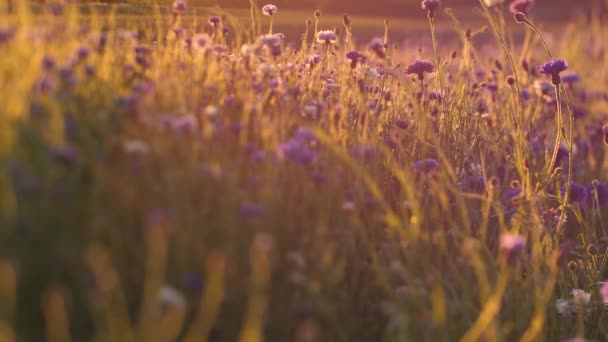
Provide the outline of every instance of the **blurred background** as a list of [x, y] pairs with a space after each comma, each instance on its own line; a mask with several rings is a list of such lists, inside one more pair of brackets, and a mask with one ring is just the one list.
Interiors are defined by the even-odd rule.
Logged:
[[[419, 16], [421, 0], [349, 0], [345, 1], [327, 0], [274, 0], [269, 2], [275, 4], [281, 9], [296, 10], [308, 10], [312, 8], [319, 9], [328, 13], [339, 14], [346, 12], [352, 15], [401, 16]], [[534, 15], [567, 18], [570, 16], [608, 7], [608, 0], [537, 0]], [[188, 3], [195, 6], [215, 6], [234, 8], [249, 7], [249, 0], [192, 0]], [[444, 7], [451, 7], [455, 9], [470, 9], [478, 4], [478, 0], [442, 0]], [[265, 0], [256, 0], [259, 5], [265, 4]]]

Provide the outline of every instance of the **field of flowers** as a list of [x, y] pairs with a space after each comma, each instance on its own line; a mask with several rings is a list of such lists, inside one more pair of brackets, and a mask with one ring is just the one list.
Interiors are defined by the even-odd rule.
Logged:
[[424, 0], [418, 14], [428, 29], [402, 43], [390, 21], [377, 23], [374, 39], [362, 41], [353, 32], [358, 20], [345, 15], [339, 26], [327, 24], [324, 14], [313, 9], [295, 36], [279, 32], [280, 8], [251, 1], [251, 11], [243, 19], [218, 10], [209, 16], [179, 0], [161, 7], [115, 6], [63, 4], [31, 5], [25, 1], [11, 1], [0, 17], [0, 341], [501, 341], [608, 341], [608, 176], [608, 26], [599, 14], [562, 24], [550, 35], [535, 18], [534, 0], [470, 2], [476, 22], [461, 21], [440, 0]]

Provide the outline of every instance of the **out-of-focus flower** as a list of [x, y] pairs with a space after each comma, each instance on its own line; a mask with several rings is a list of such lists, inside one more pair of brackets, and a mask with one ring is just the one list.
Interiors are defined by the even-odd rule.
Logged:
[[377, 57], [382, 59], [386, 58], [384, 39], [380, 37], [377, 37], [372, 39], [368, 45], [368, 48], [372, 50], [376, 55]]
[[259, 204], [247, 202], [245, 202], [241, 204], [240, 208], [240, 212], [241, 216], [247, 219], [254, 219], [260, 217], [264, 212], [264, 208]]
[[212, 41], [210, 36], [208, 34], [204, 33], [198, 33], [192, 37], [191, 44], [194, 51], [203, 52], [207, 51], [206, 50], [210, 45]]
[[186, 10], [187, 6], [186, 0], [174, 0], [173, 3], [173, 10], [177, 11], [178, 12], [182, 12]]
[[608, 124], [606, 124], [602, 126], [603, 139], [604, 143], [608, 145]]
[[562, 76], [562, 81], [566, 84], [570, 86], [581, 81], [581, 78], [579, 74], [577, 73], [569, 73]]
[[150, 146], [144, 142], [140, 140], [128, 140], [124, 142], [123, 147], [125, 153], [130, 154], [147, 154], [150, 150]]
[[337, 42], [337, 36], [335, 32], [331, 30], [322, 30], [317, 33], [316, 38], [317, 42], [321, 44], [325, 44], [328, 45], [333, 44]]
[[50, 151], [52, 157], [54, 161], [63, 165], [68, 166], [76, 164], [80, 159], [80, 153], [75, 147], [68, 145], [65, 146], [52, 148]]
[[181, 307], [185, 307], [187, 304], [185, 297], [176, 289], [170, 286], [165, 286], [160, 290], [158, 299], [161, 306], [171, 305]]
[[214, 27], [218, 27], [219, 26], [221, 22], [221, 18], [218, 16], [212, 16], [208, 18], [208, 22], [210, 26]]
[[560, 298], [556, 300], [555, 305], [557, 311], [561, 316], [568, 317], [572, 315], [572, 313], [571, 304], [569, 300], [561, 298]]
[[355, 50], [352, 50], [345, 53], [345, 57], [350, 64], [350, 65], [352, 69], [356, 68], [358, 63], [360, 62], [362, 63], [366, 61], [366, 56], [361, 53], [360, 52]]
[[[570, 190], [569, 203], [574, 204], [579, 206], [583, 206], [587, 200], [589, 195], [586, 187], [581, 185], [574, 182], [571, 182], [570, 186]], [[566, 197], [565, 196], [567, 189], [565, 184], [561, 190], [562, 196]]]
[[284, 38], [285, 38], [284, 34], [280, 33], [275, 33], [277, 34], [265, 34], [259, 37], [258, 41], [260, 45], [265, 46], [271, 46], [269, 47], [280, 45]]
[[414, 170], [417, 172], [425, 174], [430, 174], [428, 173], [434, 172], [438, 170], [440, 165], [439, 164], [436, 159], [421, 159], [423, 160], [419, 160], [414, 163]]
[[507, 258], [507, 260], [512, 261], [522, 252], [526, 245], [526, 241], [522, 235], [511, 233], [503, 233], [500, 238], [500, 248]]
[[588, 306], [590, 302], [591, 298], [591, 294], [581, 289], [572, 289], [571, 291], [573, 303], [576, 305], [580, 305], [584, 307]]
[[421, 8], [427, 11], [427, 15], [432, 18], [435, 14], [435, 12], [441, 4], [440, 0], [423, 0], [421, 4]]
[[267, 16], [272, 16], [277, 13], [278, 9], [277, 6], [276, 6], [272, 4], [267, 4], [262, 7], [262, 13]]
[[510, 4], [509, 8], [510, 12], [514, 14], [521, 13], [527, 14], [531, 9], [533, 6], [535, 2], [534, 0], [515, 0]]
[[552, 78], [552, 82], [554, 85], [558, 85], [562, 82], [559, 74], [564, 71], [567, 70], [568, 66], [567, 62], [563, 60], [552, 60], [542, 64], [539, 71], [543, 74], [550, 75]]
[[425, 60], [418, 60], [413, 63], [409, 64], [406, 69], [406, 74], [409, 75], [417, 75], [419, 80], [424, 80], [424, 74], [427, 73], [431, 73], [435, 71], [435, 68], [432, 62]]
[[608, 207], [608, 184], [600, 184], [597, 182], [586, 188], [589, 195], [589, 201], [592, 207], [595, 207], [597, 199], [597, 207], [602, 208]]

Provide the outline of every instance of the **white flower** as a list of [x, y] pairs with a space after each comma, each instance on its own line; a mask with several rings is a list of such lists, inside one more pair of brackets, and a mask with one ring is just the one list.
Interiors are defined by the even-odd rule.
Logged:
[[126, 142], [125, 140], [123, 147], [125, 152], [129, 154], [145, 154], [149, 152], [150, 150], [150, 146], [144, 142], [140, 140], [127, 140]]
[[583, 290], [579, 289], [572, 289], [571, 293], [573, 297], [573, 302], [576, 304], [580, 304], [584, 306], [586, 306], [590, 303], [591, 297], [591, 293], [588, 293]]
[[504, 3], [504, 0], [484, 0], [486, 6], [491, 7], [495, 5]]
[[267, 16], [271, 16], [275, 14], [278, 10], [277, 6], [270, 4], [268, 4], [262, 7], [262, 13]]
[[166, 305], [166, 304], [178, 306], [182, 307], [186, 305], [186, 301], [184, 297], [178, 290], [174, 288], [169, 286], [164, 286], [166, 287], [162, 288], [159, 294], [159, 301], [161, 305]]
[[323, 44], [332, 44], [336, 42], [337, 40], [337, 36], [335, 32], [330, 30], [322, 30], [324, 31], [319, 31], [316, 36], [317, 42]]
[[556, 300], [555, 305], [557, 310], [559, 314], [565, 317], [567, 317], [571, 315], [572, 314], [572, 310], [571, 303], [570, 301], [562, 298]]
[[263, 46], [269, 46], [271, 47], [280, 45], [282, 41], [285, 37], [284, 34], [280, 33], [275, 33], [277, 34], [265, 34], [259, 37], [259, 44]]

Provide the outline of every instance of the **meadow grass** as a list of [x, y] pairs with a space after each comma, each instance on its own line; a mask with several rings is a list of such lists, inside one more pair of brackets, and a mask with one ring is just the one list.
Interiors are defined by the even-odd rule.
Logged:
[[[608, 339], [608, 287], [603, 287], [608, 244], [606, 157], [608, 112], [607, 26], [597, 18], [574, 20], [550, 35], [537, 28], [534, 10], [518, 26], [504, 5], [489, 7], [482, 1], [471, 6], [477, 21], [461, 20], [444, 6], [430, 14], [421, 9], [415, 26], [428, 25], [425, 33], [378, 21], [373, 42], [358, 38], [357, 20], [346, 16], [339, 25], [322, 14], [299, 18], [301, 31], [291, 35], [278, 33], [295, 18], [283, 19], [281, 7], [273, 16], [273, 34], [268, 34], [270, 18], [260, 15], [261, 5], [239, 14], [213, 9], [130, 6], [72, 5], [48, 8], [17, 3], [10, 14], [4, 8], [0, 30], [0, 298], [0, 340], [37, 341], [262, 341], [556, 341], [576, 337], [600, 341]], [[551, 78], [538, 69], [544, 62], [558, 58], [568, 61], [568, 70]]]

